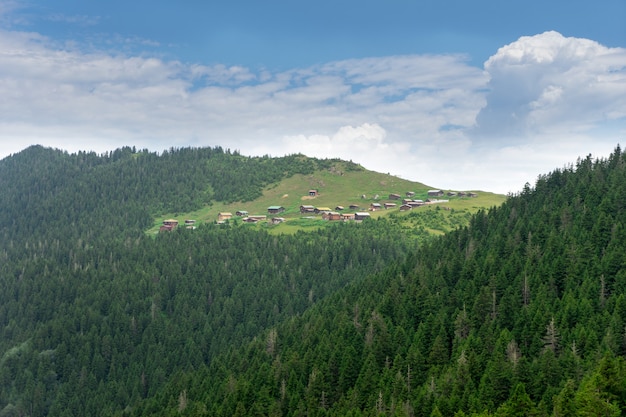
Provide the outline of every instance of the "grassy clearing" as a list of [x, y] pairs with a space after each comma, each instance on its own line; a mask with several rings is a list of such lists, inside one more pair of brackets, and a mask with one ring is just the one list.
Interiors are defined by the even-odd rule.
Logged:
[[[286, 210], [278, 216], [286, 218], [283, 224], [269, 226], [264, 222], [257, 227], [265, 227], [273, 233], [294, 233], [299, 230], [310, 230], [325, 226], [328, 222], [321, 220], [321, 216], [311, 219], [303, 218], [300, 212], [300, 205], [311, 205], [317, 207], [329, 207], [332, 211], [338, 206], [343, 206], [346, 212], [355, 212], [347, 208], [352, 204], [359, 205], [359, 211], [367, 211], [371, 203], [376, 202], [380, 203], [391, 202], [389, 194], [399, 194], [404, 198], [406, 193], [411, 191], [416, 194], [411, 198], [426, 200], [428, 190], [435, 188], [416, 182], [406, 180], [386, 174], [366, 170], [352, 171], [344, 170], [344, 166], [340, 162], [328, 170], [318, 171], [311, 175], [296, 175], [266, 188], [261, 197], [253, 201], [228, 204], [216, 202], [199, 210], [187, 213], [167, 213], [157, 217], [152, 228], [147, 233], [156, 234], [164, 219], [173, 218], [178, 220], [181, 225], [185, 219], [195, 219], [197, 224], [216, 222], [219, 212], [228, 212], [234, 215], [239, 210], [245, 210], [251, 215], [267, 215], [269, 220], [272, 216], [267, 213], [268, 206], [282, 206]], [[478, 196], [474, 198], [464, 197], [439, 197], [450, 201], [427, 207], [422, 207], [406, 212], [399, 212], [398, 208], [373, 212], [369, 212], [373, 218], [393, 214], [410, 218], [410, 213], [420, 211], [435, 210], [438, 205], [442, 216], [449, 217], [456, 215], [457, 219], [450, 223], [457, 224], [459, 213], [473, 213], [481, 209], [497, 206], [506, 200], [506, 196], [476, 190]], [[434, 233], [444, 233], [450, 227], [428, 227]], [[310, 197], [307, 192], [313, 189], [318, 190], [318, 196]], [[393, 201], [399, 206], [402, 201]], [[451, 190], [455, 191], [475, 191], [473, 190]]]

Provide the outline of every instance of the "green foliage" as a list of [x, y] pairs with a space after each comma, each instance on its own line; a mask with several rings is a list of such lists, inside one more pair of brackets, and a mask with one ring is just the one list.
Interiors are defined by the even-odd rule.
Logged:
[[[278, 178], [331, 164], [295, 156], [277, 162], [269, 158], [247, 158], [222, 150], [171, 150], [158, 155], [125, 148], [102, 156], [90, 154], [69, 155], [36, 147], [0, 162], [1, 203], [11, 219], [0, 230], [0, 411], [10, 415], [260, 415], [381, 416], [620, 415], [626, 412], [626, 230], [626, 157], [619, 148], [606, 160], [581, 159], [575, 164], [545, 175], [500, 206], [471, 215], [467, 226], [440, 211], [320, 228], [288, 235], [274, 235], [261, 228], [205, 226], [147, 237], [142, 233], [153, 213], [229, 198], [246, 199]], [[416, 246], [414, 228], [423, 228], [424, 217], [446, 234]], [[233, 169], [219, 186], [206, 166]], [[193, 167], [194, 174], [178, 175], [181, 162]], [[120, 181], [132, 190], [115, 188], [114, 181]], [[106, 199], [92, 198], [94, 188]], [[164, 189], [152, 190], [170, 179]], [[246, 172], [242, 179], [231, 173]]]
[[[364, 414], [415, 415], [617, 415], [626, 411], [623, 388], [626, 372], [622, 355], [624, 333], [623, 258], [625, 239], [621, 229], [626, 219], [626, 206], [614, 198], [626, 185], [626, 163], [620, 149], [606, 161], [584, 160], [573, 166], [539, 178], [536, 186], [511, 197], [503, 206], [474, 214], [468, 227], [457, 229], [417, 250], [404, 262], [393, 263], [381, 273], [367, 277], [324, 300], [300, 317], [276, 328], [282, 340], [273, 360], [266, 356], [264, 344], [256, 342], [228, 357], [225, 363], [237, 380], [263, 380], [275, 401], [282, 401], [282, 415], [297, 415], [304, 411], [334, 415]], [[214, 415], [229, 415], [219, 408], [226, 388], [220, 380], [197, 377], [209, 389], [200, 397]], [[260, 385], [238, 386], [238, 398], [248, 398], [248, 405], [255, 404]], [[329, 358], [340, 358], [335, 369], [320, 366], [329, 362]], [[311, 374], [322, 389], [310, 391]], [[266, 366], [248, 366], [264, 362]]]
[[[181, 229], [152, 238], [140, 233], [133, 237], [107, 239], [105, 234], [65, 239], [57, 229], [58, 238], [50, 241], [40, 236], [34, 238], [22, 237], [24, 244], [9, 243], [2, 246], [0, 313], [0, 409], [33, 415], [96, 415], [121, 413], [124, 409], [141, 404], [142, 410], [161, 409], [162, 391], [168, 382], [176, 384], [174, 400], [166, 407], [183, 408], [186, 413], [194, 414], [205, 406], [194, 399], [195, 391], [180, 384], [176, 375], [201, 369], [219, 354], [226, 354], [235, 346], [243, 346], [264, 330], [298, 315], [344, 286], [383, 268], [386, 262], [403, 257], [412, 244], [397, 225], [381, 220], [358, 224], [341, 224], [311, 232], [284, 236], [273, 236], [262, 230], [204, 225], [195, 230]], [[273, 339], [267, 339], [266, 350], [270, 355], [281, 345], [283, 335], [274, 333]], [[273, 406], [268, 391], [255, 407], [244, 406], [246, 411]]]
[[260, 196], [264, 187], [291, 175], [312, 173], [322, 161], [297, 155], [279, 158], [261, 157], [245, 157], [221, 148], [186, 148], [165, 150], [160, 154], [127, 147], [100, 155], [84, 152], [70, 153], [34, 146], [0, 161], [0, 210], [7, 220], [0, 227], [0, 234], [7, 242], [18, 238], [39, 236], [50, 238], [53, 232], [61, 230], [75, 238], [82, 238], [104, 234], [109, 238], [125, 234], [135, 235], [152, 225], [152, 217], [160, 213], [189, 212], [216, 201], [227, 202], [252, 200]]

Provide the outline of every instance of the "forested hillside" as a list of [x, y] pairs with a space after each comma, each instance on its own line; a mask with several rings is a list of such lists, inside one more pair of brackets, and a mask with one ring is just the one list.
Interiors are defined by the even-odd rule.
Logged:
[[81, 238], [135, 236], [152, 225], [154, 215], [165, 212], [190, 211], [212, 202], [249, 201], [260, 196], [264, 187], [296, 173], [307, 174], [330, 164], [331, 160], [321, 160], [295, 155], [280, 158], [260, 157], [245, 157], [221, 148], [184, 148], [167, 150], [159, 154], [127, 147], [99, 155], [92, 152], [80, 152], [72, 154], [39, 146], [34, 146], [0, 161], [0, 208], [5, 220], [0, 226], [0, 235], [5, 242], [17, 239], [31, 239], [37, 235], [44, 239], [57, 239], [60, 234]]
[[280, 158], [250, 158], [218, 149], [174, 149], [160, 154], [126, 148], [102, 155], [87, 153], [70, 154], [40, 147], [33, 147], [0, 161], [0, 208], [5, 217], [0, 229], [0, 415], [60, 415], [91, 416], [120, 414], [162, 391], [172, 378], [210, 364], [214, 357], [249, 343], [255, 335], [305, 311], [350, 282], [356, 282], [384, 268], [388, 262], [402, 258], [428, 235], [424, 230], [407, 231], [399, 222], [380, 220], [356, 224], [341, 224], [305, 233], [273, 237], [265, 231], [227, 225], [201, 224], [196, 230], [181, 229], [151, 237], [143, 232], [152, 222], [151, 216], [162, 211], [190, 210], [199, 205], [230, 199], [254, 199], [266, 185], [296, 173], [308, 173], [332, 163], [299, 156]]
[[153, 238], [141, 236], [136, 239], [91, 246], [81, 241], [34, 244], [21, 248], [22, 257], [12, 260], [6, 251], [1, 255], [0, 276], [2, 290], [0, 306], [0, 396], [1, 406], [31, 415], [110, 415], [152, 396], [177, 372], [190, 371], [210, 362], [214, 356], [241, 345], [263, 330], [302, 312], [349, 282], [358, 281], [406, 253], [411, 243], [408, 237], [384, 220], [361, 225], [341, 225], [306, 234], [278, 237], [244, 228], [221, 228], [207, 225], [192, 231], [183, 229]]
[[422, 220], [443, 222], [442, 209], [387, 216], [358, 224], [340, 223], [305, 233], [274, 235], [263, 229], [234, 225], [201, 224], [196, 230], [181, 229], [152, 236], [145, 233], [158, 213], [194, 210], [202, 205], [255, 199], [270, 185], [289, 177], [331, 167], [334, 162], [297, 156], [251, 158], [221, 149], [173, 149], [159, 154], [127, 148], [101, 155], [33, 147], [0, 161], [0, 210], [6, 219], [0, 226], [0, 415], [13, 416], [311, 415], [488, 416], [528, 415], [551, 416], [584, 415], [616, 416], [626, 412], [626, 203], [626, 156], [619, 147], [608, 159], [594, 160], [589, 157], [543, 176], [500, 206], [473, 214], [459, 213], [459, 228], [440, 237], [429, 237]]
[[626, 156], [619, 147], [608, 159], [594, 160], [589, 157], [542, 177], [500, 207], [474, 215], [470, 225], [448, 234], [416, 250], [404, 261], [392, 262], [388, 268], [335, 293], [304, 314], [264, 332], [251, 343], [225, 354], [206, 366], [179, 374], [162, 390], [129, 411], [133, 415], [239, 415], [342, 416], [347, 415], [454, 416], [618, 416], [626, 412], [626, 208]]

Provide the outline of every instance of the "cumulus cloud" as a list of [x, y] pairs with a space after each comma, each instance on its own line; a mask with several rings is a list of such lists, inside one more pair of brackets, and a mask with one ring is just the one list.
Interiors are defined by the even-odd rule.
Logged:
[[[157, 150], [180, 146], [221, 146], [252, 155], [302, 153], [312, 156], [350, 159], [372, 169], [413, 179], [438, 188], [483, 189], [504, 192], [520, 189], [526, 181], [533, 182], [537, 175], [566, 163], [559, 157], [572, 154], [572, 158], [595, 151], [588, 146], [593, 137], [595, 148], [609, 153], [617, 142], [614, 132], [624, 133], [626, 113], [626, 49], [608, 48], [590, 40], [566, 38], [554, 32], [523, 38], [501, 48], [480, 68], [472, 67], [464, 55], [395, 56], [338, 61], [278, 72], [234, 66], [190, 64], [147, 56], [97, 51], [86, 52], [59, 44], [38, 34], [5, 30], [0, 35], [0, 157], [37, 143], [73, 151], [83, 149], [106, 151], [125, 144]], [[613, 120], [613, 133], [593, 134]], [[571, 152], [563, 153], [563, 142]]]
[[472, 133], [476, 140], [494, 138], [525, 138], [546, 134], [577, 134], [586, 131], [603, 122], [626, 118], [626, 49], [605, 47], [591, 40], [563, 36], [552, 31], [534, 36], [526, 36], [499, 49], [485, 64], [485, 69], [489, 76], [487, 103], [478, 115], [476, 128]]
[[[253, 145], [250, 151], [255, 154], [272, 154], [278, 148], [285, 154], [301, 153], [318, 158], [338, 158], [346, 160], [352, 160], [366, 165], [371, 169], [382, 172], [386, 172], [396, 164], [412, 160], [410, 154], [411, 144], [407, 142], [387, 142], [387, 133], [384, 128], [377, 124], [364, 123], [358, 126], [344, 125], [330, 135], [321, 134], [288, 136], [283, 137], [278, 144], [263, 144]], [[396, 174], [401, 173], [396, 170]]]

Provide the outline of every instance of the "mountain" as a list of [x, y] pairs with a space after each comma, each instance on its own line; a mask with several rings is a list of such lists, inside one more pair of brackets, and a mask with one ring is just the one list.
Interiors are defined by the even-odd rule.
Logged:
[[[289, 216], [310, 188], [320, 188], [319, 202], [326, 204], [367, 193], [427, 193], [429, 187], [370, 172], [347, 161], [310, 159], [303, 156], [249, 158], [223, 149], [171, 149], [161, 154], [125, 148], [101, 155], [33, 147], [0, 161], [0, 210], [6, 217], [0, 228], [0, 415], [60, 416], [143, 415], [294, 415], [505, 416], [620, 415], [626, 411], [626, 203], [626, 155], [618, 146], [607, 159], [584, 158], [538, 178], [537, 183], [487, 209], [480, 203], [498, 201], [482, 191], [477, 199], [460, 198], [403, 213], [396, 210], [380, 211], [370, 222], [326, 222], [310, 229], [297, 222], [291, 230], [234, 222], [216, 226], [214, 211], [242, 206], [260, 210], [282, 197]], [[199, 215], [198, 228], [153, 234], [148, 231], [169, 215]]]
[[622, 415], [626, 410], [626, 203], [626, 155], [618, 146], [608, 158], [595, 160], [588, 157], [543, 176], [498, 207], [476, 213], [468, 225], [422, 245], [405, 259], [392, 260], [384, 270], [348, 284], [300, 315], [268, 329], [250, 343], [223, 354], [206, 366], [177, 375], [161, 390], [128, 412], [132, 415], [284, 415], [505, 416]]
[[252, 342], [261, 333], [294, 319], [351, 283], [355, 285], [411, 253], [417, 245], [430, 239], [432, 229], [440, 232], [468, 223], [471, 210], [478, 210], [483, 197], [456, 200], [457, 209], [444, 210], [433, 207], [400, 215], [390, 210], [373, 221], [327, 223], [322, 227], [307, 228], [297, 225], [287, 233], [275, 234], [277, 229], [232, 224], [227, 227], [217, 227], [213, 217], [200, 222], [194, 231], [181, 227], [169, 233], [152, 234], [148, 232], [160, 216], [212, 213], [216, 206], [267, 204], [272, 194], [294, 186], [308, 188], [311, 181], [324, 180], [318, 202], [333, 196], [387, 191], [389, 186], [426, 193], [426, 186], [374, 173], [348, 161], [320, 160], [294, 155], [281, 158], [247, 157], [219, 148], [171, 149], [159, 154], [127, 147], [103, 154], [80, 152], [73, 154], [36, 145], [0, 161], [0, 208], [5, 220], [0, 226], [0, 415], [119, 415], [135, 412], [167, 390], [170, 382], [213, 364], [214, 360]]

